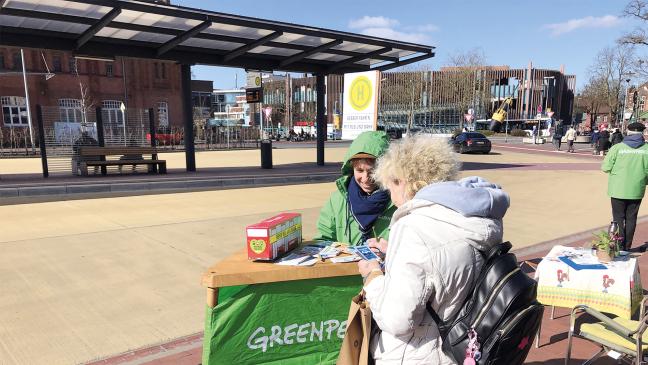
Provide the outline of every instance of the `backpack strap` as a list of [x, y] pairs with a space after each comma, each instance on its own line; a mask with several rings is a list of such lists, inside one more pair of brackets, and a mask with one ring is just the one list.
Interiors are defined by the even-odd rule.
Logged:
[[[481, 251], [476, 250], [484, 257], [484, 264], [470, 287], [469, 293], [464, 300], [464, 302], [459, 306], [459, 310], [455, 315], [455, 317], [461, 313], [461, 309], [471, 300], [478, 283], [482, 282], [485, 269], [489, 266], [488, 264], [496, 257], [507, 253], [512, 248], [512, 244], [508, 241], [498, 244], [493, 247], [485, 254]], [[456, 317], [444, 322], [432, 307], [429, 299], [426, 303], [426, 309], [438, 327], [441, 338], [445, 339]]]

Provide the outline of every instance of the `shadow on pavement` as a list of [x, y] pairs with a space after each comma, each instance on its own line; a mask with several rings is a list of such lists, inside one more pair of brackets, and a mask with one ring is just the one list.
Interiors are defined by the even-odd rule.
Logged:
[[510, 168], [514, 168], [525, 167], [529, 165], [516, 164], [494, 163], [469, 162], [468, 162], [462, 162], [462, 171], [479, 170], [501, 169]]

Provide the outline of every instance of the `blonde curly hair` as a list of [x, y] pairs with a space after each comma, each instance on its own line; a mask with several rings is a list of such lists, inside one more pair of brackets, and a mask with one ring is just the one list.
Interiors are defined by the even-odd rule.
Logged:
[[429, 135], [417, 134], [412, 137], [406, 138], [396, 142], [392, 142], [384, 155], [378, 159], [373, 176], [374, 180], [383, 188], [387, 188], [389, 181], [402, 180], [406, 185], [406, 193], [411, 198], [422, 188], [432, 183], [454, 180], [458, 173], [461, 165], [457, 157], [446, 140]]

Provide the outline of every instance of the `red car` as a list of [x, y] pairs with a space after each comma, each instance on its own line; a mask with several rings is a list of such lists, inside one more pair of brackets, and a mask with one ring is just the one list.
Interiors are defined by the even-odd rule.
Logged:
[[[173, 132], [167, 129], [162, 129], [156, 132], [156, 139], [158, 145], [175, 145], [180, 144], [183, 138], [182, 134], [179, 132]], [[150, 143], [151, 137], [150, 133], [147, 133], [146, 138]]]

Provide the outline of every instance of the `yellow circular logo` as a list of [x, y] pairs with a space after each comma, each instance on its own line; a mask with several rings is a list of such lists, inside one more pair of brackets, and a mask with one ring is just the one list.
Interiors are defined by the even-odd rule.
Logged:
[[255, 85], [258, 87], [262, 86], [261, 85], [261, 77], [257, 76], [256, 78], [255, 76]]
[[259, 254], [265, 251], [266, 246], [266, 242], [263, 240], [252, 239], [254, 240], [250, 240], [250, 247], [253, 252], [257, 254]]
[[372, 85], [370, 80], [365, 76], [358, 76], [352, 81], [350, 89], [350, 93], [349, 97], [350, 103], [353, 108], [358, 111], [362, 111], [366, 109], [369, 105], [373, 97], [372, 92]]

